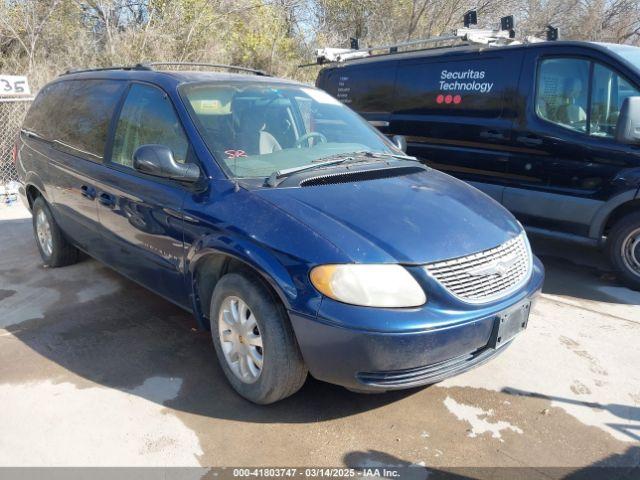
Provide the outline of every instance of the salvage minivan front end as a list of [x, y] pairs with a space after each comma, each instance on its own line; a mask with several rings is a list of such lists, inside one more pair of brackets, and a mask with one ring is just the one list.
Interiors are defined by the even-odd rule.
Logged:
[[[533, 255], [524, 229], [508, 212], [487, 196], [464, 183], [431, 169], [409, 175], [352, 183], [336, 183], [313, 187], [265, 189], [255, 193], [310, 227], [315, 235], [327, 240], [326, 249], [315, 247], [313, 252], [298, 253], [308, 258], [308, 280], [298, 292], [301, 296], [308, 287], [321, 296], [319, 302], [309, 302], [315, 309], [291, 308], [288, 313], [307, 367], [315, 378], [359, 391], [381, 391], [414, 387], [434, 383], [486, 362], [504, 350], [527, 325], [533, 301], [541, 291], [544, 275], [543, 264]], [[337, 248], [343, 255], [338, 262], [331, 248]], [[343, 172], [347, 179], [355, 173]]]
[[[438, 270], [429, 266], [404, 266], [428, 296], [426, 303], [418, 307], [398, 308], [377, 308], [348, 305], [325, 297], [316, 316], [310, 317], [291, 312], [290, 316], [306, 362], [312, 375], [319, 379], [360, 391], [393, 390], [434, 383], [488, 361], [510, 345], [515, 335], [526, 328], [533, 301], [540, 291], [545, 273], [539, 260], [531, 257], [524, 233], [499, 248], [449, 261]], [[459, 283], [456, 287], [447, 287], [438, 277], [450, 272], [467, 272], [476, 269], [475, 265], [488, 265], [486, 270], [501, 269], [500, 259], [517, 248], [522, 255], [517, 273], [491, 274], [497, 281], [492, 281], [489, 275], [483, 279]], [[454, 292], [465, 291], [465, 286], [471, 284], [470, 292], [495, 288], [506, 275], [518, 275], [519, 288], [497, 300], [487, 303], [470, 302], [469, 297]]]

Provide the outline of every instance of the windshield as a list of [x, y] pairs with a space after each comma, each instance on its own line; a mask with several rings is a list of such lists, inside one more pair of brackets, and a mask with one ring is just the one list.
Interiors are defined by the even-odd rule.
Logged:
[[399, 154], [384, 137], [359, 116], [329, 95], [319, 90], [309, 87], [239, 82], [234, 84], [198, 84], [185, 86], [182, 91], [200, 132], [212, 152], [230, 176], [246, 178], [266, 178], [275, 171], [298, 167], [327, 159], [336, 155], [363, 151]]
[[605, 46], [628, 62], [632, 64], [637, 68], [640, 69], [640, 48], [628, 45], [610, 44], [605, 44]]

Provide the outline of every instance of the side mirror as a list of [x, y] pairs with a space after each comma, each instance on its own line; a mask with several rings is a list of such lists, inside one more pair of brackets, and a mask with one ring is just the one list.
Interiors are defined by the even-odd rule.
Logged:
[[194, 164], [182, 164], [176, 162], [170, 149], [164, 145], [152, 144], [138, 146], [133, 155], [133, 166], [136, 170], [149, 175], [192, 183], [197, 181], [201, 175], [200, 169]]
[[403, 152], [405, 152], [406, 154], [407, 148], [407, 143], [406, 138], [402, 135], [394, 135], [391, 140], [394, 145]]
[[640, 144], [640, 96], [626, 98], [623, 102], [619, 115], [616, 127], [616, 132], [615, 137], [618, 142], [629, 144]]

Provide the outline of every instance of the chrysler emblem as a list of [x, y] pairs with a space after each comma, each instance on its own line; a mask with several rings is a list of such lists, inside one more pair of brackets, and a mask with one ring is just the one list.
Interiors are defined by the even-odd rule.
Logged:
[[517, 255], [511, 255], [511, 256], [482, 265], [468, 271], [467, 273], [472, 276], [496, 276], [500, 278], [504, 277], [518, 260]]

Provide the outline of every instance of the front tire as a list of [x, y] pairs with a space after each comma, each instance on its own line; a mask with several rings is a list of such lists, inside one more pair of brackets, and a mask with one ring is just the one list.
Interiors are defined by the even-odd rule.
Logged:
[[260, 280], [246, 273], [231, 273], [222, 277], [217, 284], [212, 296], [210, 307], [210, 320], [212, 337], [218, 359], [227, 379], [237, 393], [252, 402], [259, 404], [270, 404], [290, 396], [299, 390], [306, 380], [307, 370], [303, 360], [285, 310], [279, 300]]
[[34, 234], [37, 246], [45, 266], [52, 267], [60, 267], [70, 265], [78, 261], [78, 251], [73, 245], [69, 243], [56, 223], [46, 202], [43, 197], [37, 197], [34, 202], [32, 209]]
[[607, 242], [608, 254], [611, 264], [624, 282], [631, 288], [640, 290], [640, 212], [634, 212], [623, 217], [614, 224], [609, 233]]

